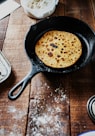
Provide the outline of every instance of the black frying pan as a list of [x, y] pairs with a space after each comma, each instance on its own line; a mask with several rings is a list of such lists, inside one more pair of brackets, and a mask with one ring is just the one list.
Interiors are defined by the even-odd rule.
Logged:
[[[45, 19], [34, 25], [32, 25], [27, 34], [25, 38], [25, 47], [26, 53], [28, 56], [32, 65], [32, 68], [30, 72], [25, 78], [12, 88], [9, 92], [9, 98], [13, 100], [17, 98], [22, 92], [26, 86], [29, 80], [36, 74], [40, 72], [44, 72], [59, 73], [67, 73], [78, 70], [79, 69], [86, 65], [91, 59], [93, 54], [94, 47], [95, 41], [95, 35], [93, 30], [84, 22], [80, 20], [70, 17], [63, 16], [59, 16], [57, 17], [53, 17]], [[38, 40], [45, 32], [49, 31], [50, 30], [57, 30], [70, 32], [78, 36], [82, 43], [83, 47], [83, 51], [81, 56], [79, 60], [73, 65], [67, 68], [52, 68], [45, 65], [38, 59], [35, 53], [35, 45]], [[16, 90], [20, 87], [19, 91], [15, 95], [13, 94], [15, 90]]]

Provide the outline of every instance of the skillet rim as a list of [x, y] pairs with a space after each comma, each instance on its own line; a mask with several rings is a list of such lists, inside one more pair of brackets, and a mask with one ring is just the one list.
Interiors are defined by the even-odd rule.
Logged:
[[[27, 47], [27, 44], [29, 36], [32, 32], [30, 31], [37, 31], [38, 24], [40, 27], [40, 24], [45, 22], [47, 21], [49, 22], [55, 19], [65, 19], [69, 20], [68, 19], [72, 21], [72, 20], [76, 22], [80, 23], [90, 30], [91, 33], [89, 34], [93, 35], [94, 39], [95, 37], [95, 33], [93, 29], [85, 22], [79, 19], [73, 17], [65, 16], [54, 16], [52, 17], [44, 18], [44, 19], [40, 21], [33, 25], [31, 25], [26, 34], [24, 42], [25, 48], [26, 53], [31, 62], [34, 63], [35, 60], [36, 62], [36, 63], [38, 66], [39, 67], [43, 70], [41, 71], [45, 71], [55, 73], [67, 73], [75, 71], [83, 67], [87, 64], [88, 64], [91, 59], [93, 54], [93, 50], [95, 42], [94, 42], [92, 47], [90, 46], [91, 42], [90, 44], [91, 41], [88, 40], [90, 42], [88, 42], [90, 50], [85, 61], [79, 64], [81, 65], [77, 66], [76, 67], [77, 62], [71, 66], [66, 68], [53, 68], [46, 65], [40, 60], [38, 58], [35, 53], [35, 50], [34, 53], [30, 55], [29, 50]], [[46, 32], [52, 29], [50, 27], [49, 29], [45, 28], [47, 29], [40, 34], [42, 35]], [[35, 42], [37, 40], [34, 40], [34, 44]], [[76, 35], [74, 32], [72, 33]], [[69, 30], [68, 32], [70, 32]], [[85, 39], [87, 40], [87, 38]], [[79, 39], [79, 36], [78, 37]], [[73, 67], [75, 68], [72, 68]]]

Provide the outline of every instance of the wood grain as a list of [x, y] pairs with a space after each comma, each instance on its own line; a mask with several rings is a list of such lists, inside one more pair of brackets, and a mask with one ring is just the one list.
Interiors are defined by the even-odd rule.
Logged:
[[[61, 135], [68, 136], [70, 135], [69, 118], [69, 94], [68, 89], [66, 89], [67, 85], [63, 82], [65, 82], [66, 76], [64, 80], [63, 77], [64, 79], [63, 75], [61, 78], [59, 75], [47, 74], [39, 73], [33, 78], [31, 84], [30, 103], [28, 120], [27, 133], [27, 135], [36, 136], [34, 135], [39, 135], [56, 136]], [[60, 2], [56, 9], [55, 13], [51, 16], [60, 15], [64, 15], [64, 3]]]
[[3, 50], [2, 50], [4, 54], [11, 64], [12, 70], [10, 77], [4, 83], [0, 85], [0, 126], [0, 135], [5, 136], [15, 135], [13, 136], [19, 135], [24, 136], [26, 132], [26, 127], [28, 110], [29, 98], [29, 91], [30, 85], [27, 86], [20, 98], [15, 101], [12, 101], [8, 99], [8, 93], [11, 88], [25, 76], [29, 72], [30, 68], [30, 63], [25, 53], [24, 46], [24, 40], [26, 33], [31, 25], [35, 23], [35, 21], [27, 17], [23, 11], [23, 10], [24, 9], [20, 8], [14, 12], [10, 15], [10, 18], [7, 31], [6, 33], [6, 37], [4, 41]]
[[[29, 83], [20, 97], [16, 101], [12, 101], [8, 99], [8, 93], [10, 89], [24, 77], [25, 77], [30, 70], [30, 62], [25, 53], [24, 46], [24, 40], [26, 33], [29, 29], [31, 25], [35, 24], [38, 20], [33, 19], [28, 17], [24, 12], [22, 7], [12, 13], [6, 18], [0, 21], [0, 47], [12, 66], [12, 71], [10, 76], [4, 83], [0, 84], [0, 135], [3, 136], [12, 136], [10, 135], [17, 136], [36, 136], [36, 134], [44, 136], [76, 136], [81, 133], [91, 130], [95, 130], [95, 124], [91, 120], [88, 115], [86, 107], [87, 101], [91, 96], [95, 94], [95, 82], [94, 84], [95, 78], [95, 56], [89, 64], [80, 70], [72, 73], [63, 75], [57, 74], [43, 73], [39, 73], [33, 77]], [[95, 4], [94, 0], [72, 0], [74, 1], [68, 0], [60, 0], [60, 1], [53, 15], [51, 16], [58, 16], [62, 15], [68, 16], [75, 17], [84, 21], [90, 25], [95, 31]]]
[[[92, 63], [95, 65], [95, 60], [94, 62], [90, 62], [91, 63], [79, 71], [71, 74], [71, 80], [69, 77], [70, 85], [70, 111], [71, 119], [70, 117], [71, 127], [71, 136], [75, 136], [83, 132], [89, 131], [91, 130], [95, 130], [94, 124], [93, 123], [88, 116], [86, 105], [88, 100], [90, 96], [94, 95], [95, 91], [94, 85], [93, 85], [95, 77], [95, 71], [92, 71], [93, 65], [92, 67]], [[90, 1], [89, 0], [79, 1], [81, 0], [75, 1], [73, 0], [72, 2], [69, 0], [67, 0], [67, 5], [65, 9], [66, 9], [65, 14], [74, 17], [76, 17], [84, 21], [89, 25], [95, 30], [94, 24], [95, 24], [93, 16], [93, 13]]]

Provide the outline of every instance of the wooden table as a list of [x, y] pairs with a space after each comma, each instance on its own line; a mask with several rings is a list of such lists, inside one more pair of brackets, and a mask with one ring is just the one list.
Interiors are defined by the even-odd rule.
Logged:
[[[95, 124], [91, 120], [88, 115], [86, 105], [88, 100], [91, 96], [95, 94], [95, 58], [86, 66], [78, 71], [68, 74], [64, 75], [54, 74], [40, 73], [33, 77], [31, 81], [27, 86], [21, 96], [17, 100], [13, 101], [8, 99], [8, 94], [9, 90], [27, 74], [30, 70], [30, 63], [28, 59], [24, 50], [24, 40], [26, 33], [31, 25], [36, 24], [37, 20], [28, 17], [24, 12], [22, 6], [8, 16], [0, 21], [0, 48], [3, 52], [9, 61], [11, 65], [12, 69], [11, 74], [7, 80], [0, 85], [0, 136], [76, 136], [81, 133], [86, 131], [95, 130]], [[52, 16], [59, 15], [63, 15], [74, 17], [82, 20], [87, 23], [95, 30], [95, 0], [60, 0], [55, 12]]]

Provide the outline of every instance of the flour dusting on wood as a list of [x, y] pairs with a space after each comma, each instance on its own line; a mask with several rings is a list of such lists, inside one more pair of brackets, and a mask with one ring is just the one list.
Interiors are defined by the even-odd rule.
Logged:
[[15, 106], [8, 106], [8, 112], [10, 113], [14, 113], [18, 110], [16, 110]]
[[11, 117], [18, 120], [21, 119], [26, 115], [27, 115], [27, 111], [25, 109], [25, 111], [22, 109], [17, 108], [14, 106], [8, 106], [8, 113], [14, 113], [12, 114], [13, 116]]
[[[30, 104], [29, 118], [28, 125], [27, 136], [59, 136], [65, 136], [67, 130], [65, 129], [68, 127], [69, 117], [68, 112], [69, 114], [69, 102], [68, 98], [66, 94], [68, 92], [62, 87], [58, 87], [60, 88], [56, 88], [53, 92], [52, 90], [49, 94], [46, 94], [43, 98], [43, 95], [39, 97], [36, 96], [34, 99], [31, 99]], [[45, 84], [45, 86], [49, 86], [47, 85]]]
[[[11, 120], [7, 120], [6, 125], [6, 126], [4, 129], [3, 127], [1, 131], [0, 129], [0, 133], [5, 136], [23, 136], [22, 130], [23, 131], [25, 131], [25, 125], [24, 127], [26, 120], [27, 115], [27, 111], [24, 107], [20, 108], [22, 107], [19, 107], [19, 105], [8, 105], [6, 111], [8, 115], [8, 116], [10, 119]], [[10, 126], [11, 129], [9, 129]]]

